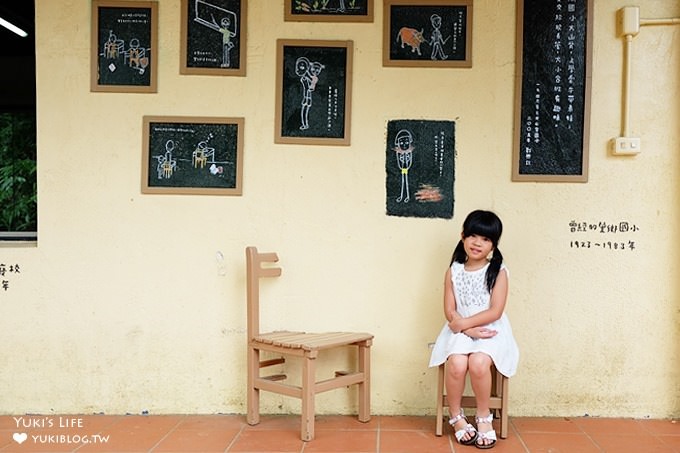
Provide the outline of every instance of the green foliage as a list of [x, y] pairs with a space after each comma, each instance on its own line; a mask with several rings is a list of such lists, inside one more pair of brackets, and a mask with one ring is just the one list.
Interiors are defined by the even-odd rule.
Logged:
[[36, 162], [36, 127], [35, 114], [31, 113], [0, 113], [0, 231], [11, 232], [22, 232], [37, 231], [37, 185]]

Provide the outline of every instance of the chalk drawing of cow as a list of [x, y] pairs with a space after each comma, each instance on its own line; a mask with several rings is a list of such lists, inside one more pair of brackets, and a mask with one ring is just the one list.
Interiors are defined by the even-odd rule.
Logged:
[[411, 48], [411, 52], [416, 52], [421, 55], [420, 47], [421, 43], [425, 42], [425, 38], [423, 36], [423, 30], [419, 31], [415, 29], [407, 27], [402, 27], [399, 31], [397, 41], [401, 43], [401, 48], [404, 48], [408, 44]]

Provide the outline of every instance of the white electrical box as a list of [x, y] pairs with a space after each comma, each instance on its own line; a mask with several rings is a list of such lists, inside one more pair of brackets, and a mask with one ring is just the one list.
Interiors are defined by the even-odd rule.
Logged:
[[641, 152], [641, 142], [640, 138], [630, 137], [617, 137], [612, 140], [612, 153], [615, 155], [635, 155]]

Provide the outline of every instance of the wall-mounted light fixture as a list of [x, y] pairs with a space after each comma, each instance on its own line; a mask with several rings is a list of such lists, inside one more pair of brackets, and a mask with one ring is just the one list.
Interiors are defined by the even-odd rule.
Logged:
[[0, 26], [2, 26], [16, 34], [24, 38], [28, 36], [28, 33], [19, 27], [0, 17]]

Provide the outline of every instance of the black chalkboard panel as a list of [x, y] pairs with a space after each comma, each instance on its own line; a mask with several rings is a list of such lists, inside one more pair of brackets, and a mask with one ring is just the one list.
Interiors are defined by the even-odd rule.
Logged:
[[453, 218], [454, 192], [455, 123], [451, 121], [429, 120], [392, 120], [388, 122], [386, 142], [386, 211], [388, 215], [407, 217]]
[[593, 0], [518, 0], [517, 19], [519, 73], [516, 88], [515, 129], [515, 143], [513, 157], [513, 181], [559, 181], [586, 182], [588, 169], [589, 114], [590, 98]]
[[246, 0], [182, 0], [180, 70], [182, 74], [224, 75], [245, 76], [246, 31]]
[[472, 47], [472, 0], [384, 0], [383, 49], [383, 66], [472, 67], [471, 51]]
[[350, 145], [350, 119], [352, 59], [353, 41], [294, 40], [277, 40], [277, 77], [275, 143]]
[[144, 116], [143, 122], [143, 156], [142, 193], [241, 195], [242, 179], [243, 118], [146, 116]]
[[140, 92], [156, 92], [157, 42], [157, 1], [124, 1], [94, 0], [92, 4], [92, 45], [91, 91]]
[[284, 19], [287, 21], [315, 21], [338, 22], [373, 22], [373, 6], [374, 0], [285, 0], [284, 5]]

